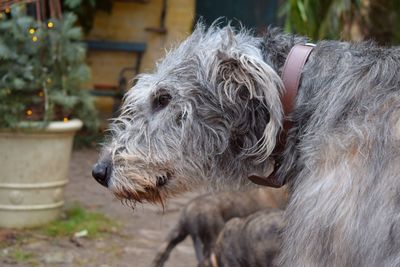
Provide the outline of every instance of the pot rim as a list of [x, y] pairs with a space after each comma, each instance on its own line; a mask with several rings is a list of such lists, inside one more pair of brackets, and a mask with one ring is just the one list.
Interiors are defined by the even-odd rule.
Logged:
[[23, 121], [19, 123], [17, 129], [4, 128], [0, 128], [0, 131], [7, 132], [43, 132], [47, 133], [68, 132], [75, 132], [82, 128], [83, 124], [82, 120], [76, 119], [72, 119], [67, 121], [52, 121], [47, 124], [43, 128], [43, 122], [39, 121]]

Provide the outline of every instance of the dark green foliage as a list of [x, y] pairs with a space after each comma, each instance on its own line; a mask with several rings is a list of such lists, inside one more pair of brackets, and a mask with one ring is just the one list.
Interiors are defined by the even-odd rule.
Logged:
[[310, 37], [315, 40], [322, 39], [339, 39], [346, 20], [355, 15], [353, 11], [360, 10], [361, 0], [286, 0], [281, 12], [286, 16], [285, 25], [285, 30], [289, 32], [293, 32]]
[[76, 16], [72, 14], [65, 14], [62, 20], [51, 19], [45, 22], [39, 22], [26, 15], [25, 6], [21, 5], [13, 5], [11, 9], [11, 14], [2, 13], [0, 24], [0, 128], [17, 127], [20, 121], [29, 120], [42, 121], [46, 123], [53, 120], [62, 120], [66, 118], [79, 118], [84, 122], [86, 129], [97, 131], [98, 125], [96, 114], [92, 99], [86, 90], [82, 90], [83, 85], [87, 82], [90, 76], [89, 67], [85, 64], [86, 46], [81, 42], [81, 29], [75, 26]]
[[382, 45], [392, 44], [396, 44], [400, 43], [400, 31], [398, 28], [400, 21], [400, 0], [286, 0], [281, 10], [281, 15], [285, 15], [285, 30], [307, 36], [314, 40], [327, 39], [341, 39], [348, 40], [371, 39]]

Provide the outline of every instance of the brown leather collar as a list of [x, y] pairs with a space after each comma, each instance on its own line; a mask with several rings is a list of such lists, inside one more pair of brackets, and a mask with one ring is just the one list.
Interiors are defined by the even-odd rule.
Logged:
[[[285, 88], [285, 93], [281, 96], [281, 100], [285, 117], [283, 125], [283, 129], [278, 138], [276, 146], [273, 154], [282, 154], [286, 142], [287, 132], [291, 128], [292, 124], [288, 117], [288, 116], [293, 110], [301, 76], [303, 67], [315, 45], [313, 44], [296, 44], [290, 51], [285, 61], [281, 77]], [[255, 175], [248, 176], [249, 180], [256, 184], [278, 188], [284, 185], [286, 181], [276, 178], [276, 173], [279, 162], [275, 162], [274, 170], [268, 177]]]

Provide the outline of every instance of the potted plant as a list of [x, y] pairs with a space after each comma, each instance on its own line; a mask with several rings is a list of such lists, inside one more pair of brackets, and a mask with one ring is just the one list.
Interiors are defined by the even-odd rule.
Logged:
[[85, 62], [85, 47], [81, 42], [81, 29], [75, 26], [76, 17], [72, 14], [64, 14], [63, 18], [46, 20], [41, 22], [27, 15], [26, 5], [15, 5], [0, 12], [0, 178], [0, 227], [27, 227], [36, 226], [51, 221], [57, 217], [63, 205], [63, 192], [67, 179], [73, 136], [83, 125], [88, 129], [97, 129], [97, 121], [93, 104], [88, 92], [81, 89], [89, 77], [89, 69]]

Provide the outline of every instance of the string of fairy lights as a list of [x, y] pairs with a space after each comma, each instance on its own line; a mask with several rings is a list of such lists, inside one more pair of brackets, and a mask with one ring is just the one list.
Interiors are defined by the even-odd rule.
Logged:
[[[28, 30], [29, 34], [33, 35], [32, 36], [32, 40], [33, 42], [37, 42], [38, 40], [38, 36], [34, 34], [36, 34], [36, 30], [35, 28], [31, 28]], [[47, 27], [50, 29], [54, 28], [55, 26], [53, 22], [52, 21], [48, 21], [50, 22], [47, 22]]]
[[[36, 33], [36, 29], [34, 28], [29, 28], [28, 31], [30, 35], [32, 35], [32, 37], [31, 37], [33, 42], [37, 42], [38, 40], [38, 36], [34, 33]], [[6, 15], [11, 13], [11, 9], [8, 7], [4, 9], [4, 11], [5, 12], [0, 12], [0, 19], [4, 18], [5, 17], [4, 13], [7, 14]], [[50, 21], [48, 21], [47, 24], [47, 28], [51, 29], [55, 27], [55, 26], [54, 22]]]
[[[30, 34], [32, 42], [37, 42], [40, 40], [39, 39], [37, 35], [37, 29], [32, 27], [28, 29], [28, 33]], [[11, 9], [8, 7], [4, 9], [4, 12], [0, 12], [0, 19], [4, 18], [6, 14], [7, 15], [11, 13]], [[25, 114], [28, 118], [33, 116], [35, 111], [31, 108], [29, 108], [25, 110]], [[48, 21], [46, 25], [48, 29], [52, 29], [55, 28], [55, 24], [52, 20]], [[41, 89], [38, 93], [38, 97], [44, 98], [45, 96], [45, 92]], [[46, 82], [49, 86], [52, 82], [52, 80], [49, 76], [46, 80]], [[64, 122], [68, 122], [69, 118], [65, 116], [64, 115], [63, 120]]]

